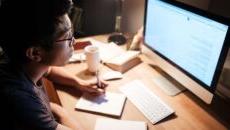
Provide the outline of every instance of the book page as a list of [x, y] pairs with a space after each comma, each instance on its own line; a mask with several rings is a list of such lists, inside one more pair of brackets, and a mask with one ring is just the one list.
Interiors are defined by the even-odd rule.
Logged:
[[109, 115], [118, 116], [120, 116], [122, 112], [126, 97], [123, 94], [117, 93], [106, 92], [105, 95], [98, 96], [96, 97], [88, 94], [84, 94], [77, 103], [75, 107], [76, 108], [80, 110], [82, 110], [94, 112], [101, 113]]
[[139, 121], [132, 121], [122, 120], [108, 119], [102, 118], [98, 118], [96, 122], [95, 129], [93, 130], [147, 130], [147, 126], [145, 122]]

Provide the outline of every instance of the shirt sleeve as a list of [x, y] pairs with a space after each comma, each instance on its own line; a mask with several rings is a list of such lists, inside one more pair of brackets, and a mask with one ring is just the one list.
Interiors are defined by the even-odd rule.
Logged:
[[40, 130], [55, 130], [58, 124], [55, 120], [51, 114], [41, 102], [39, 98], [30, 93], [23, 91], [19, 91], [11, 93], [10, 102], [16, 120], [22, 125], [29, 128], [29, 129]]

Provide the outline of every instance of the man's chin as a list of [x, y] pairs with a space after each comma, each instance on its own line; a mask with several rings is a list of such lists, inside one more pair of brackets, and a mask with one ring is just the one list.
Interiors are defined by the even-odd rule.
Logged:
[[57, 66], [61, 67], [67, 65], [69, 62], [69, 60], [66, 60], [65, 62], [58, 64], [54, 65]]

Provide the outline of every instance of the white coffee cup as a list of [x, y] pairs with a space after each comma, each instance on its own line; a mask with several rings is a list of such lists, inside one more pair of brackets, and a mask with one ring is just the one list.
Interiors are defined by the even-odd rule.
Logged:
[[89, 45], [84, 48], [84, 49], [86, 57], [86, 61], [88, 68], [89, 71], [94, 73], [98, 71], [100, 63], [99, 48], [97, 46], [93, 45]]

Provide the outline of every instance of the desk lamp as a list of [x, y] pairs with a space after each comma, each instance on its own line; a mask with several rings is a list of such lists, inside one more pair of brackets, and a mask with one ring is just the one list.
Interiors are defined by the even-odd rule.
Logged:
[[121, 31], [121, 26], [122, 16], [122, 12], [123, 4], [124, 0], [116, 0], [116, 15], [115, 28], [115, 32], [109, 36], [108, 41], [109, 42], [113, 42], [118, 45], [122, 45], [122, 44], [126, 43], [126, 38]]

